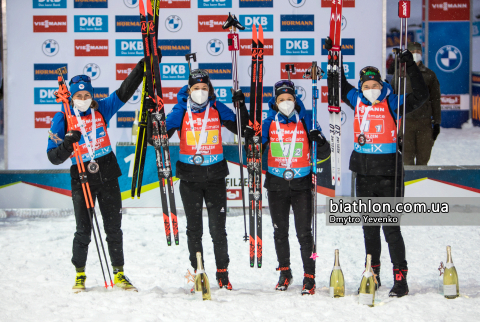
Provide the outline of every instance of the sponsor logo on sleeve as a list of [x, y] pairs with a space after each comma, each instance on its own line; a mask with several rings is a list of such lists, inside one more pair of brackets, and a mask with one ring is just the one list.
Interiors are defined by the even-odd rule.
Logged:
[[96, 64], [94, 63], [90, 63], [86, 65], [85, 66], [83, 70], [84, 75], [90, 76], [89, 77], [93, 80], [94, 80], [98, 79], [101, 73], [100, 67]]
[[116, 39], [116, 56], [144, 56], [143, 40], [124, 39]]
[[182, 20], [179, 16], [175, 15], [172, 15], [168, 16], [165, 22], [165, 26], [168, 31], [173, 32], [177, 32], [182, 29], [183, 24]]
[[93, 39], [91, 40], [80, 40], [76, 39], [75, 42], [75, 56], [108, 56], [109, 49], [108, 44], [108, 39], [102, 40]]
[[[343, 38], [342, 37], [341, 42], [342, 55], [355, 55], [355, 39], [353, 38]], [[324, 55], [328, 55], [328, 52], [325, 48], [325, 38], [322, 38], [322, 49], [321, 54]]]
[[139, 15], [118, 15], [116, 16], [115, 17], [115, 31], [118, 32], [135, 32], [140, 33], [141, 31], [140, 19]]
[[158, 39], [158, 45], [161, 50], [162, 56], [185, 56], [186, 54], [191, 53], [191, 39]]
[[[355, 0], [343, 0], [343, 8], [351, 8], [355, 7]], [[332, 1], [330, 0], [321, 0], [321, 7], [324, 8], [330, 8], [331, 6]]]
[[135, 111], [121, 111], [117, 112], [117, 128], [131, 128], [135, 119]]
[[239, 7], [242, 8], [265, 7], [263, 8], [273, 8], [273, 0], [239, 0]]
[[[273, 32], [274, 30], [274, 19], [273, 15], [240, 15], [239, 18], [240, 23], [244, 26], [245, 26], [245, 30], [242, 31], [245, 32], [252, 32], [252, 25], [254, 24], [257, 26], [261, 24], [264, 32]], [[224, 22], [226, 19], [225, 17]]]
[[35, 87], [34, 90], [34, 104], [61, 104], [56, 102], [56, 98], [54, 94], [58, 89], [58, 87], [54, 88], [39, 87]]
[[[272, 87], [268, 86], [264, 86], [263, 93], [263, 103], [268, 103], [273, 96], [273, 85]], [[250, 92], [251, 88], [249, 87], [240, 87], [240, 88], [245, 96], [245, 103], [250, 103]]]
[[160, 0], [160, 8], [164, 9], [165, 8], [169, 9], [170, 8], [191, 8], [191, 0]]
[[207, 44], [206, 48], [208, 53], [213, 56], [217, 56], [221, 54], [222, 53], [224, 49], [224, 45], [222, 41], [218, 39], [211, 39]]
[[161, 63], [160, 66], [160, 71], [162, 80], [187, 80], [189, 75], [188, 64], [186, 63]]
[[310, 31], [314, 31], [314, 15], [281, 15], [281, 31], [284, 32]]
[[51, 127], [51, 123], [54, 117], [57, 112], [53, 111], [43, 112], [45, 111], [35, 111], [34, 114], [35, 128], [49, 128]]
[[230, 63], [199, 63], [199, 69], [204, 69], [209, 73], [210, 77], [210, 79], [232, 79], [232, 64]]
[[198, 0], [198, 8], [232, 8], [232, 0]]
[[[57, 76], [56, 70], [62, 67], [67, 67], [67, 72], [68, 70], [68, 66], [67, 62], [62, 64], [34, 64], [34, 80], [40, 80], [38, 81], [48, 80], [52, 80], [57, 81]], [[68, 79], [68, 73], [64, 75], [65, 79]]]
[[59, 51], [59, 46], [58, 42], [52, 39], [49, 39], [42, 43], [42, 50], [45, 55], [51, 57], [55, 56]]
[[74, 8], [108, 8], [108, 0], [74, 0]]
[[45, 8], [52, 9], [58, 9], [67, 8], [67, 0], [33, 0], [33, 8], [36, 9], [41, 9]]
[[108, 32], [108, 15], [96, 16], [84, 16], [74, 15], [74, 32]]
[[[252, 52], [251, 53], [252, 39], [240, 39], [240, 56], [251, 56]], [[264, 55], [267, 56], [273, 56], [274, 54], [274, 39], [264, 39]]]
[[67, 32], [67, 16], [63, 15], [63, 16], [58, 15], [58, 16], [51, 15], [49, 16], [33, 16], [33, 32]]
[[315, 55], [315, 43], [313, 38], [303, 39], [287, 39], [281, 38], [281, 55]]
[[178, 103], [177, 99], [177, 95], [178, 93], [181, 89], [181, 87], [166, 87], [162, 88], [163, 100], [164, 98], [164, 104], [176, 104]]
[[125, 80], [126, 78], [136, 66], [136, 63], [124, 64], [126, 63], [117, 63], [116, 66], [116, 80]]
[[[354, 79], [355, 77], [355, 63], [353, 62], [343, 62], [344, 72], [347, 79]], [[322, 62], [321, 65], [322, 70], [327, 71], [327, 62]]]
[[222, 27], [224, 23], [228, 17], [227, 15], [198, 15], [198, 32], [226, 32], [230, 31], [228, 29], [224, 30]]
[[98, 87], [94, 88], [94, 100], [101, 100], [107, 98], [109, 95], [109, 88], [107, 87]]

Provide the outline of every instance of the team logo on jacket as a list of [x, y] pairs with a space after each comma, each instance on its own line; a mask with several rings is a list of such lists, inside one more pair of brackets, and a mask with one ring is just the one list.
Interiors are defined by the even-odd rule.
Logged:
[[74, 0], [74, 8], [108, 8], [108, 0]]
[[54, 9], [67, 8], [67, 0], [33, 0], [33, 7], [34, 9], [45, 8]]
[[281, 15], [281, 32], [287, 31], [285, 32], [294, 31], [314, 31], [314, 15], [299, 15], [293, 14], [295, 15]]
[[290, 5], [296, 8], [303, 6], [305, 4], [306, 0], [289, 0]]
[[297, 97], [298, 97], [303, 101], [305, 100], [306, 96], [306, 91], [303, 87], [299, 86], [295, 86], [295, 93]]
[[51, 57], [56, 55], [59, 51], [59, 46], [58, 42], [52, 39], [47, 39], [42, 45], [42, 50], [45, 55]]
[[124, 0], [124, 4], [129, 8], [133, 8], [138, 7], [139, 1], [140, 0]]
[[67, 32], [67, 15], [59, 16], [50, 16], [33, 16], [33, 24], [34, 32]]
[[135, 91], [134, 93], [128, 102], [130, 104], [138, 104], [136, 103], [140, 102], [142, 91], [142, 87], [139, 86]]
[[461, 66], [463, 58], [460, 50], [456, 47], [452, 45], [445, 45], [438, 50], [436, 54], [436, 63], [439, 69], [445, 72], [453, 72], [457, 70]]
[[75, 40], [75, 56], [108, 56], [109, 49], [108, 44], [108, 39], [102, 40], [93, 39], [91, 40], [85, 40]]
[[121, 15], [119, 16], [115, 16], [115, 31], [118, 32], [132, 32], [139, 33], [141, 32], [141, 28], [139, 15]]
[[171, 15], [169, 16], [168, 16], [165, 22], [166, 29], [171, 32], [177, 32], [182, 28], [183, 24], [183, 23], [180, 17], [176, 15]]
[[207, 52], [211, 55], [216, 56], [220, 55], [223, 51], [224, 50], [224, 46], [223, 42], [218, 39], [211, 39], [207, 44], [206, 49], [207, 47]]
[[239, 7], [242, 8], [262, 7], [267, 8], [273, 8], [273, 0], [239, 0]]
[[95, 80], [99, 78], [101, 72], [100, 68], [97, 64], [93, 63], [86, 64], [83, 70], [83, 73], [88, 76], [93, 80]]
[[232, 8], [232, 0], [198, 0], [198, 8]]
[[191, 8], [191, 0], [160, 0], [160, 8], [164, 9], [165, 8]]

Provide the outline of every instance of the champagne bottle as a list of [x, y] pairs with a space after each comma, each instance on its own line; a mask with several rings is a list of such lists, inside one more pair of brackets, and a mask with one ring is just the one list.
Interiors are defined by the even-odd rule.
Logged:
[[345, 291], [344, 276], [339, 263], [339, 251], [337, 248], [335, 251], [335, 259], [334, 266], [331, 273], [330, 280], [330, 297], [334, 298], [343, 297], [345, 296]]
[[367, 258], [366, 268], [363, 275], [359, 291], [359, 303], [372, 307], [374, 306], [375, 290], [375, 283], [371, 266], [371, 255], [368, 253]]
[[454, 265], [453, 265], [451, 253], [451, 246], [447, 246], [447, 260], [444, 271], [443, 284], [444, 297], [448, 299], [453, 299], [459, 296], [459, 287], [458, 276]]
[[137, 143], [138, 124], [139, 123], [138, 116], [138, 110], [135, 110], [135, 118], [132, 126], [131, 139], [132, 143], [135, 144]]
[[197, 267], [195, 279], [195, 295], [202, 298], [204, 300], [211, 300], [211, 296], [209, 282], [208, 278], [203, 268], [201, 252], [197, 252], [196, 254], [197, 262]]

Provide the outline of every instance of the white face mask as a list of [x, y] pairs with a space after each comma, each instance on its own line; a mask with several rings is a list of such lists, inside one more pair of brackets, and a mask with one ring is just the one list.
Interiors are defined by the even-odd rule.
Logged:
[[77, 100], [73, 100], [74, 104], [74, 108], [75, 107], [82, 112], [85, 112], [90, 106], [92, 102], [92, 99], [83, 100], [79, 100], [75, 99]]
[[198, 104], [202, 104], [206, 102], [208, 98], [208, 91], [200, 90], [196, 90], [191, 92], [190, 96], [193, 101]]
[[381, 90], [377, 89], [370, 89], [368, 90], [364, 90], [363, 92], [363, 96], [369, 101], [373, 104], [378, 98], [381, 94]]
[[413, 55], [413, 58], [415, 62], [419, 62], [422, 61], [422, 54], [416, 53], [411, 54]]
[[290, 117], [295, 107], [295, 103], [292, 101], [284, 101], [280, 103], [279, 102], [278, 107], [279, 111], [283, 114], [288, 117]]

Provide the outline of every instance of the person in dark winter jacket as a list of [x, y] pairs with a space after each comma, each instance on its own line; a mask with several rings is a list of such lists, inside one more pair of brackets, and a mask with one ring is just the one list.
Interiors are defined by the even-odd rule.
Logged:
[[72, 260], [77, 272], [75, 284], [73, 288], [76, 292], [85, 290], [85, 269], [89, 244], [91, 240], [91, 218], [88, 214], [73, 148], [74, 143], [78, 142], [81, 156], [87, 170], [87, 179], [90, 186], [93, 202], [97, 199], [102, 215], [111, 262], [114, 274], [114, 282], [117, 287], [128, 290], [137, 290], [124, 274], [123, 234], [121, 229], [122, 211], [122, 202], [118, 179], [122, 175], [110, 142], [107, 126], [108, 122], [131, 97], [142, 81], [143, 75], [143, 58], [122, 83], [119, 89], [114, 92], [108, 97], [97, 102], [93, 100], [94, 90], [92, 86], [90, 77], [83, 75], [73, 77], [69, 83], [71, 98], [70, 107], [72, 127], [68, 124], [64, 108], [54, 116], [49, 133], [47, 153], [49, 159], [52, 164], [58, 165], [70, 158], [72, 162], [70, 170], [71, 177], [72, 197], [76, 222], [76, 230], [73, 242], [73, 253]]
[[[290, 268], [290, 249], [288, 236], [290, 207], [292, 207], [294, 214], [297, 237], [301, 247], [301, 253], [304, 269], [304, 283], [302, 294], [315, 294], [315, 262], [311, 257], [313, 246], [313, 240], [311, 224], [312, 218], [312, 194], [311, 190], [312, 182], [310, 150], [312, 141], [317, 141], [317, 159], [326, 159], [330, 154], [330, 146], [320, 130], [313, 130], [311, 116], [307, 114], [303, 103], [295, 94], [295, 87], [293, 82], [286, 80], [281, 80], [275, 84], [275, 97], [269, 101], [269, 110], [267, 116], [262, 125], [262, 144], [264, 153], [268, 148], [268, 170], [266, 174], [265, 187], [268, 191], [268, 199], [270, 212], [274, 229], [274, 241], [279, 265], [280, 277], [275, 290], [285, 291], [292, 282], [292, 272]], [[255, 136], [252, 127], [247, 127], [245, 133], [246, 138]]]
[[[400, 175], [403, 166], [402, 157], [397, 146], [397, 113], [400, 120], [403, 116], [403, 95], [398, 97], [388, 83], [382, 81], [378, 68], [367, 66], [360, 71], [360, 80], [358, 84], [358, 89], [348, 83], [342, 69], [342, 79], [341, 83], [342, 99], [346, 104], [354, 110], [354, 148], [350, 160], [350, 170], [357, 174], [356, 183], [356, 197], [399, 197], [404, 186], [403, 179]], [[401, 232], [400, 226], [383, 226], [383, 231], [388, 244], [394, 273], [394, 285], [389, 294], [392, 297], [400, 297], [408, 294], [408, 287], [406, 278], [408, 270], [405, 252], [405, 246]], [[405, 112], [409, 113], [423, 105], [428, 98], [428, 91], [420, 71], [409, 51], [405, 50], [399, 57], [401, 63], [406, 63], [406, 70], [412, 84], [413, 92], [406, 96]], [[382, 285], [379, 278], [381, 246], [379, 226], [364, 226], [364, 237], [366, 254], [372, 254], [372, 268], [377, 276], [378, 286]], [[326, 40], [326, 49], [331, 48], [331, 39]]]
[[[441, 115], [441, 95], [440, 84], [434, 72], [426, 67], [422, 62], [422, 48], [420, 43], [414, 42], [408, 44], [408, 50], [412, 52], [415, 61], [419, 69], [428, 88], [429, 94], [429, 99], [419, 108], [413, 112], [406, 115], [404, 146], [404, 165], [427, 165], [429, 160], [434, 143], [440, 133]], [[409, 76], [407, 74], [406, 81], [406, 92], [409, 93], [413, 92]], [[398, 79], [393, 79], [391, 83], [395, 93], [398, 93]], [[401, 85], [403, 90], [404, 83], [402, 80]]]
[[[227, 202], [225, 177], [229, 174], [228, 166], [223, 154], [222, 139], [221, 131], [223, 126], [233, 133], [237, 132], [236, 116], [227, 106], [216, 100], [213, 87], [208, 74], [205, 70], [198, 69], [191, 71], [188, 84], [181, 89], [177, 95], [178, 102], [167, 116], [166, 123], [167, 132], [170, 138], [177, 130], [180, 141], [180, 151], [179, 160], [176, 165], [176, 177], [180, 179], [180, 192], [187, 220], [187, 240], [192, 268], [197, 269], [196, 253], [201, 252], [204, 261], [202, 242], [203, 230], [202, 211], [204, 201], [207, 207], [210, 234], [212, 238], [217, 269], [216, 278], [220, 288], [233, 289], [228, 277], [228, 267], [229, 261], [226, 228], [226, 216]], [[248, 119], [248, 113], [245, 106], [244, 94], [240, 90], [234, 93], [232, 100], [240, 103], [240, 108], [242, 128]], [[152, 127], [148, 121], [148, 138], [151, 138]]]

